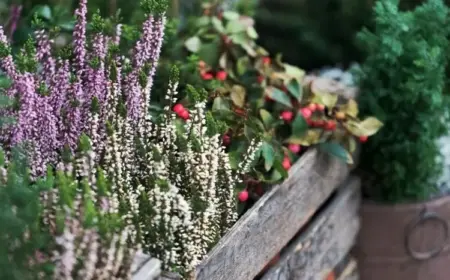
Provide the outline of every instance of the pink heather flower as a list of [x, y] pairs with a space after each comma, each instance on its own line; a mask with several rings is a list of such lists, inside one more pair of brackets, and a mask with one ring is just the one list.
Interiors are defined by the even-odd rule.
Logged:
[[138, 81], [138, 72], [135, 68], [127, 77], [125, 85], [125, 89], [127, 94], [126, 98], [127, 114], [128, 119], [135, 125], [139, 121], [141, 105], [141, 88]]
[[74, 28], [73, 35], [73, 43], [74, 49], [75, 63], [76, 71], [78, 75], [82, 75], [84, 70], [85, 65], [86, 47], [86, 29], [87, 21], [86, 17], [87, 13], [87, 0], [79, 0], [79, 7], [76, 9], [75, 14], [77, 18], [77, 21]]
[[[8, 76], [13, 79], [17, 76], [17, 72], [16, 68], [14, 64], [12, 55], [8, 55], [8, 56], [1, 58], [0, 59], [0, 68], [5, 71]], [[9, 47], [9, 44], [7, 38], [5, 34], [2, 26], [0, 26], [0, 43], [6, 45], [4, 46]]]
[[18, 21], [19, 21], [22, 9], [22, 5], [12, 5], [11, 8], [11, 14], [10, 18], [8, 22], [9, 28], [9, 34], [12, 39], [12, 37], [17, 28]]
[[65, 105], [65, 111], [67, 114], [64, 119], [63, 115], [63, 123], [64, 127], [63, 146], [66, 145], [73, 151], [77, 148], [78, 140], [82, 133], [83, 123], [83, 117], [86, 112], [82, 110], [83, 98], [83, 93], [82, 82], [79, 78], [76, 82], [71, 85], [70, 93], [69, 97], [66, 101]]
[[21, 94], [19, 98], [20, 106], [18, 121], [12, 136], [11, 143], [13, 145], [27, 140], [31, 140], [37, 133], [37, 126], [38, 122], [37, 117], [37, 113], [39, 98], [35, 89], [35, 80], [33, 75], [29, 73], [25, 73], [27, 74], [20, 75], [16, 81], [18, 90]]
[[40, 30], [35, 32], [37, 43], [37, 51], [36, 55], [38, 61], [42, 63], [43, 67], [42, 74], [43, 79], [45, 80], [47, 84], [50, 84], [51, 79], [55, 72], [55, 63], [56, 65], [55, 59], [51, 56], [51, 42], [48, 37], [44, 30]]

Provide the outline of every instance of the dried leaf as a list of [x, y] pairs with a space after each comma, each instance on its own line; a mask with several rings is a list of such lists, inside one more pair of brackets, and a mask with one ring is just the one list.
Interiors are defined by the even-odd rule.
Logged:
[[292, 144], [296, 144], [304, 146], [310, 146], [319, 143], [321, 136], [321, 130], [317, 129], [310, 129], [306, 131], [306, 132], [303, 136], [299, 137], [300, 136], [291, 136], [284, 142]]
[[303, 78], [305, 74], [305, 71], [295, 66], [288, 64], [285, 63], [283, 64], [286, 74], [292, 77], [293, 78], [299, 79], [299, 80]]
[[356, 145], [357, 145], [356, 141], [354, 137], [348, 137], [348, 148], [350, 153], [354, 153], [356, 149]]
[[358, 106], [356, 102], [352, 99], [350, 99], [343, 107], [342, 105], [341, 111], [342, 111], [347, 115], [351, 117], [356, 118], [358, 114]]
[[246, 93], [245, 88], [239, 85], [234, 85], [231, 90], [231, 92], [230, 96], [234, 104], [239, 107], [242, 108], [245, 104]]
[[371, 136], [378, 132], [378, 131], [383, 125], [384, 124], [374, 117], [368, 117], [359, 124], [361, 128], [365, 133], [364, 135], [367, 136]]
[[334, 107], [336, 104], [338, 100], [338, 95], [330, 93], [312, 93], [314, 94], [311, 102], [314, 103], [322, 104], [330, 108]]
[[219, 60], [219, 65], [222, 69], [226, 69], [227, 67], [227, 54], [225, 51], [221, 56]]
[[375, 134], [383, 125], [379, 120], [373, 117], [370, 117], [361, 122], [350, 120], [344, 123], [343, 122], [344, 127], [354, 135], [359, 137], [362, 136], [370, 136]]

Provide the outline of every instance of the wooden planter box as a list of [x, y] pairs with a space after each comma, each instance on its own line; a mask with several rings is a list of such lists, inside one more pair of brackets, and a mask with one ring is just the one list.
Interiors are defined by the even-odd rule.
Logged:
[[[292, 167], [286, 180], [266, 194], [248, 211], [218, 243], [203, 262], [198, 266], [191, 278], [198, 280], [252, 280], [257, 276], [277, 253], [281, 251], [281, 257], [277, 264], [268, 270], [260, 279], [264, 280], [311, 279], [325, 280], [327, 276], [347, 254], [352, 246], [359, 227], [359, 221], [357, 213], [360, 202], [359, 179], [348, 175], [350, 170], [346, 164], [331, 156], [320, 152], [316, 149], [311, 149], [304, 154]], [[162, 279], [181, 279], [173, 275], [165, 274]], [[136, 277], [132, 280], [150, 280], [154, 278], [141, 278]], [[152, 274], [140, 271], [142, 276]], [[154, 269], [149, 265], [147, 269]]]

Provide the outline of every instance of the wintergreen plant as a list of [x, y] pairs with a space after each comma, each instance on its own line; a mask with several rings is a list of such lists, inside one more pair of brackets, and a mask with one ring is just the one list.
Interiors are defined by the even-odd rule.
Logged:
[[359, 35], [359, 39], [368, 54], [359, 74], [360, 98], [360, 107], [363, 114], [374, 115], [384, 123], [384, 128], [363, 147], [362, 167], [375, 175], [372, 188], [369, 195], [374, 199], [393, 202], [428, 199], [436, 190], [436, 181], [443, 168], [439, 159], [440, 153], [436, 140], [447, 132], [447, 121], [445, 117], [448, 113], [448, 103], [443, 91], [445, 83], [445, 71], [449, 42], [447, 38], [449, 34], [448, 23], [449, 8], [440, 0], [429, 0], [412, 11], [406, 12], [399, 11], [398, 1], [393, 0], [377, 1], [374, 9], [375, 15], [375, 32], [364, 30]]

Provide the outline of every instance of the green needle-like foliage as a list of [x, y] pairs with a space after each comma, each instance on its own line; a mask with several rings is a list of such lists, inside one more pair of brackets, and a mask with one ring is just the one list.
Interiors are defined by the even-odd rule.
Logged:
[[360, 96], [360, 108], [363, 114], [374, 115], [384, 123], [384, 128], [363, 146], [362, 167], [375, 173], [374, 187], [370, 190], [370, 196], [374, 199], [391, 202], [424, 200], [436, 193], [436, 181], [442, 170], [442, 166], [438, 161], [440, 153], [436, 140], [448, 131], [445, 117], [448, 113], [448, 103], [443, 92], [445, 81], [445, 72], [449, 42], [447, 38], [449, 34], [448, 23], [449, 8], [440, 0], [431, 0], [409, 12], [403, 12], [398, 10], [398, 1], [393, 0], [377, 1], [374, 9], [375, 15], [375, 32], [363, 31], [359, 34], [359, 39], [368, 55], [359, 74]]

